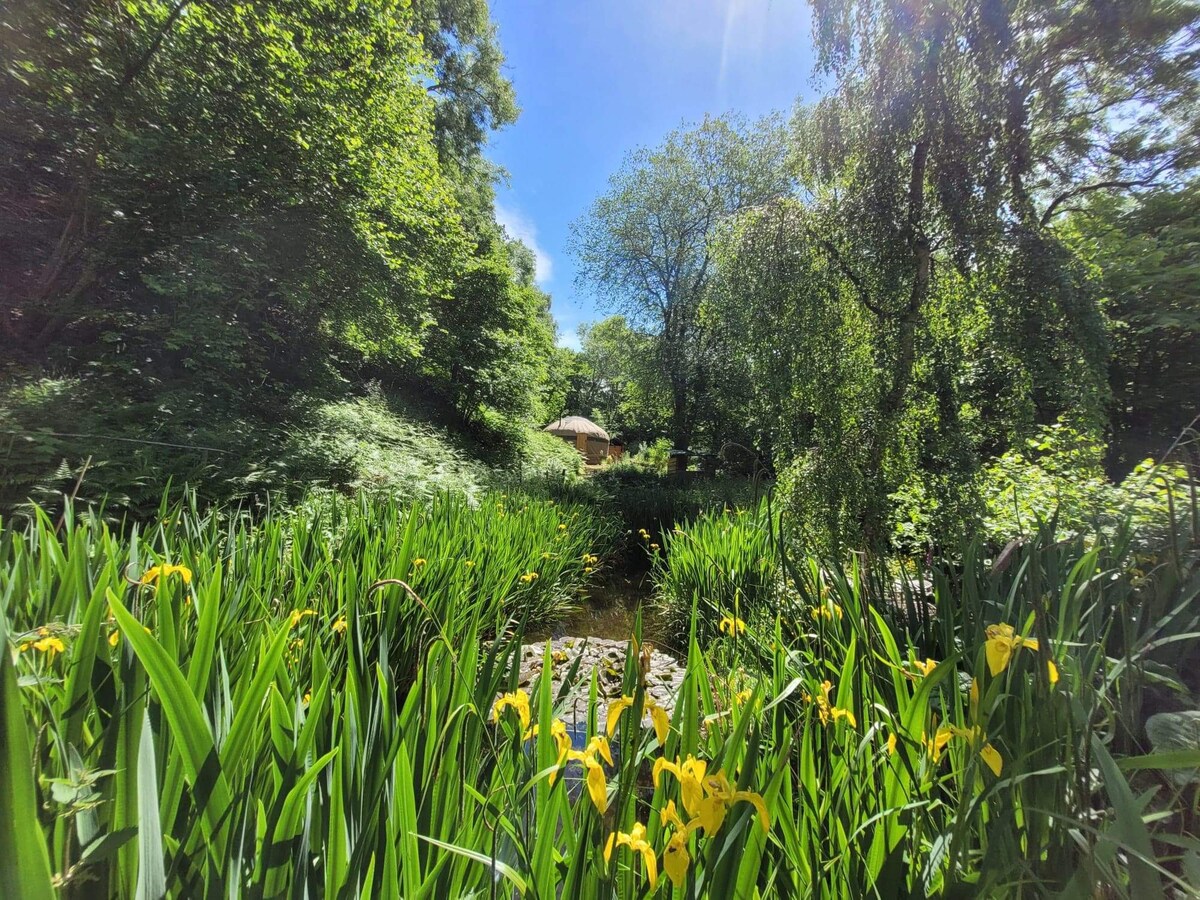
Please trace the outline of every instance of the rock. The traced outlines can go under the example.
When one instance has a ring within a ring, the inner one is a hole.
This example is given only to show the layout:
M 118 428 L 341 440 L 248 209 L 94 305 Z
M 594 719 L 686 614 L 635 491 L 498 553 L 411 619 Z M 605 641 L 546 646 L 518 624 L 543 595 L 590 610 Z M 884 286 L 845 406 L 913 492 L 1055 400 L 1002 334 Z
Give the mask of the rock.
M 1155 752 L 1188 751 L 1200 751 L 1200 710 L 1187 710 L 1180 712 L 1165 712 L 1152 715 L 1145 723 L 1146 733 Z M 1200 782 L 1200 769 L 1171 770 L 1170 777 L 1179 785 Z
M 580 662 L 576 680 L 568 689 L 563 718 L 572 736 L 582 741 L 587 714 L 587 702 L 593 670 L 597 673 L 599 699 L 597 713 L 597 728 L 602 734 L 606 727 L 607 708 L 610 701 L 620 696 L 628 642 L 588 637 L 563 637 L 550 641 L 552 664 L 552 691 L 557 698 L 562 686 L 562 680 L 579 658 Z M 650 667 L 646 681 L 646 695 L 671 715 L 686 671 L 673 657 L 651 646 Z M 545 648 L 545 642 L 523 646 L 519 683 L 527 687 L 541 671 Z M 644 720 L 649 727 L 649 715 Z

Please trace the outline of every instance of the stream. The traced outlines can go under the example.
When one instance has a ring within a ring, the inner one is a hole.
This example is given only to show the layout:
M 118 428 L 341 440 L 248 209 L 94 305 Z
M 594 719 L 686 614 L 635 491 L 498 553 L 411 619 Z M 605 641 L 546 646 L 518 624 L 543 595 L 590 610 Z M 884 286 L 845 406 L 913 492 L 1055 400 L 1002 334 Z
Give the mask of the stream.
M 526 642 L 533 643 L 570 636 L 625 641 L 632 635 L 637 611 L 641 608 L 643 621 L 643 638 L 653 641 L 661 637 L 659 630 L 660 623 L 653 602 L 653 583 L 649 570 L 618 570 L 609 573 L 605 581 L 588 586 L 587 596 L 581 599 L 577 609 L 556 624 L 531 631 L 526 635 Z

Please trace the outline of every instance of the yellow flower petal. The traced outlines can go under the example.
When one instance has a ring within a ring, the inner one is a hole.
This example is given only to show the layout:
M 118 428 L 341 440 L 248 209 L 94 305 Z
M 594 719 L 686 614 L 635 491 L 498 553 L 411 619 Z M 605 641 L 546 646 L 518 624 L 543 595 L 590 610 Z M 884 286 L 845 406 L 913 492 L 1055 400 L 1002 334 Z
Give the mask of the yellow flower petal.
M 1012 656 L 1013 648 L 1011 639 L 998 637 L 989 639 L 985 642 L 985 653 L 990 673 L 993 677 L 998 675 L 1006 669 Z
M 48 636 L 33 642 L 33 648 L 38 651 L 47 655 L 47 660 L 52 661 L 55 655 L 65 651 L 65 645 L 62 640 L 54 636 Z
M 678 813 L 674 800 L 668 800 L 667 804 L 660 810 L 660 823 L 664 826 L 670 824 L 679 829 L 683 828 L 684 824 Z
M 690 862 L 690 856 L 687 849 L 687 836 L 685 831 L 676 831 L 670 839 L 663 853 L 663 867 L 668 876 L 675 887 L 681 887 L 686 880 L 686 875 Z
M 727 615 L 720 620 L 719 625 L 719 631 L 733 636 L 742 633 L 746 632 L 746 623 L 741 619 L 731 615 Z
M 606 723 L 607 734 L 611 738 L 616 729 L 619 717 L 624 710 L 633 706 L 633 697 L 623 696 L 611 702 L 608 708 Z
M 509 708 L 516 710 L 523 730 L 529 729 L 531 715 L 528 694 L 519 688 L 516 692 L 504 694 L 494 702 L 492 717 L 493 721 L 497 721 L 504 709 Z
M 669 733 L 670 725 L 669 718 L 665 710 L 656 704 L 650 705 L 650 713 L 658 742 L 660 746 L 665 745 Z
M 652 847 L 647 843 L 643 841 L 638 849 L 642 853 L 647 872 L 649 882 L 652 891 L 656 886 L 658 874 L 657 871 L 657 857 Z
M 599 753 L 610 766 L 615 766 L 608 740 L 603 736 L 595 736 L 590 743 L 595 745 Z
M 993 772 L 996 777 L 1000 777 L 1003 767 L 1003 763 L 1001 755 L 990 743 L 986 743 L 980 750 L 980 755 L 984 762 Z
M 928 743 L 929 752 L 934 762 L 938 761 L 945 747 L 954 734 L 953 730 L 948 727 L 943 727 L 938 729 L 933 740 Z
M 598 812 L 603 816 L 607 807 L 607 781 L 602 766 L 589 756 L 584 762 L 587 771 L 586 782 L 590 797 Z
M 664 757 L 657 757 L 653 765 L 652 772 L 653 785 L 656 789 L 659 785 L 659 780 L 661 772 L 665 770 L 673 773 L 678 778 L 680 778 L 680 772 L 677 765 L 669 761 Z
M 717 833 L 723 823 L 726 812 L 726 803 L 720 796 L 709 796 L 700 801 L 696 813 L 707 835 L 711 836 Z

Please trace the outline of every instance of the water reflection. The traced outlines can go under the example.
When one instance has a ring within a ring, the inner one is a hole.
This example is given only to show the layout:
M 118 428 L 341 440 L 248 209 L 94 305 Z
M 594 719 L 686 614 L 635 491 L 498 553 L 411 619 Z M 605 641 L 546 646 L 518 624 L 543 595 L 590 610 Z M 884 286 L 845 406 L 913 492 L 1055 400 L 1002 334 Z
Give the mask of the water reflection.
M 659 624 L 652 601 L 652 581 L 648 572 L 638 572 L 629 574 L 613 573 L 605 583 L 589 586 L 587 598 L 581 598 L 578 609 L 559 623 L 527 633 L 525 640 L 529 643 L 568 636 L 579 637 L 591 637 L 622 641 L 628 639 L 633 631 L 635 616 L 640 607 L 642 614 L 644 639 L 657 641 L 660 637 L 658 629 Z

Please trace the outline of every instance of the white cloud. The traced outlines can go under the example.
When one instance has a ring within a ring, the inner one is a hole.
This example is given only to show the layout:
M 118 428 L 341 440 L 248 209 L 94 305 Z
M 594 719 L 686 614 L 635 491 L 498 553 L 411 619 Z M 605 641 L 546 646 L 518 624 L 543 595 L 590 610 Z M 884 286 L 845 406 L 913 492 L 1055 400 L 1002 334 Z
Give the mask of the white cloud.
M 497 202 L 495 206 L 496 220 L 506 231 L 510 237 L 520 240 L 532 251 L 535 261 L 535 280 L 540 287 L 546 288 L 552 277 L 553 265 L 551 257 L 537 242 L 537 229 L 533 222 L 516 209 Z

